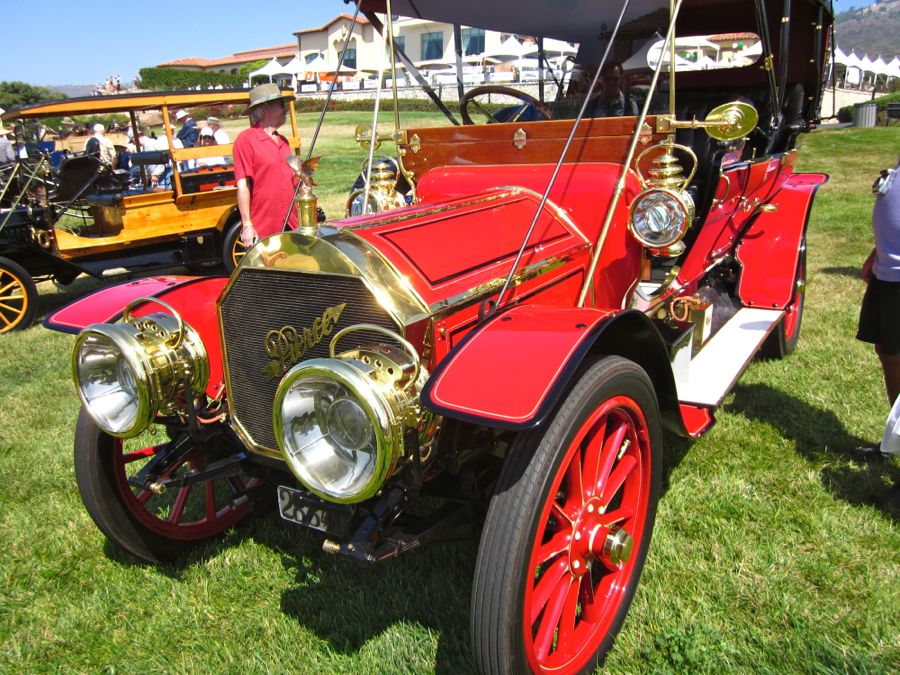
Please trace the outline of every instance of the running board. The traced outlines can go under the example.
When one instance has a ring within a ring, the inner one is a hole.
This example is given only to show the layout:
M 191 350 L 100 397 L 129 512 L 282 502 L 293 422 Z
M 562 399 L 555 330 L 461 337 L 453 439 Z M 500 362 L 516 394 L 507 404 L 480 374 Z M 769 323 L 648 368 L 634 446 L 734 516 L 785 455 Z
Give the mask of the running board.
M 753 358 L 764 341 L 784 314 L 782 310 L 743 308 L 736 313 L 706 344 L 691 360 L 684 379 L 675 376 L 679 402 L 702 406 L 717 406 L 729 391 Z

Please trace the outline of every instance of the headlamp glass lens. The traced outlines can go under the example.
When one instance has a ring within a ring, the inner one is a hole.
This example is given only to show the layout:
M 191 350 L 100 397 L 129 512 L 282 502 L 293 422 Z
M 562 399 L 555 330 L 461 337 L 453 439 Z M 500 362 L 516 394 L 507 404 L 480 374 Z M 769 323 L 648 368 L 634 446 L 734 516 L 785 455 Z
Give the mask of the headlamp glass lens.
M 378 202 L 370 192 L 368 203 L 368 209 L 364 209 L 365 199 L 365 192 L 360 192 L 351 199 L 348 216 L 357 216 L 367 214 L 379 213 L 380 209 Z
M 375 471 L 378 443 L 373 423 L 362 401 L 354 391 L 335 379 L 311 373 L 300 378 L 289 387 L 281 402 L 282 423 L 281 435 L 286 455 L 303 482 L 313 490 L 338 498 L 351 498 L 366 488 Z
M 648 246 L 659 247 L 668 246 L 677 240 L 684 228 L 686 215 L 684 207 L 673 194 L 661 191 L 651 191 L 639 197 L 633 209 L 633 227 L 635 234 L 640 241 Z
M 78 383 L 84 401 L 97 424 L 104 430 L 113 434 L 125 434 L 133 428 L 137 420 L 139 409 L 138 379 L 133 369 L 113 340 L 105 335 L 90 333 L 82 342 L 79 349 L 76 363 Z

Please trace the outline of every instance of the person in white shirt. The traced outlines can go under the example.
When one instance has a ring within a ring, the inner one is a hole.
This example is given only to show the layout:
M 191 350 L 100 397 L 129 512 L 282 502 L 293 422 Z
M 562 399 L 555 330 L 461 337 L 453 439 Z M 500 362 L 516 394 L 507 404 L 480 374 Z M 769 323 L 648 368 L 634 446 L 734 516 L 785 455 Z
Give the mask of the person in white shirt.
M 219 119 L 215 117 L 209 117 L 207 120 L 207 124 L 212 130 L 215 141 L 217 145 L 225 145 L 231 143 L 230 136 L 222 127 Z
M 12 134 L 12 130 L 4 127 L 0 121 L 0 167 L 15 162 L 15 151 L 7 135 Z
M 112 168 L 116 167 L 117 152 L 112 141 L 105 136 L 105 128 L 103 124 L 98 123 L 93 126 L 93 136 L 86 142 L 84 150 L 86 155 L 94 155 L 98 156 L 100 160 Z
M 198 146 L 203 147 L 210 146 L 219 144 L 215 141 L 214 132 L 211 127 L 204 127 L 200 132 L 198 139 Z M 224 156 L 212 156 L 196 159 L 196 165 L 198 168 L 203 167 L 217 166 L 226 164 Z

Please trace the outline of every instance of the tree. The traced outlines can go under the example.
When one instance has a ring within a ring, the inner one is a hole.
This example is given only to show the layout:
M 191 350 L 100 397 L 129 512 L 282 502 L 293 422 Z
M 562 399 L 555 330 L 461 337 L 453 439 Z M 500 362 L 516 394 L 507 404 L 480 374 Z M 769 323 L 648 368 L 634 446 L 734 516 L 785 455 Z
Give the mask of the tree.
M 63 94 L 45 87 L 34 86 L 20 81 L 2 81 L 0 85 L 0 107 L 7 110 L 20 106 L 67 97 Z

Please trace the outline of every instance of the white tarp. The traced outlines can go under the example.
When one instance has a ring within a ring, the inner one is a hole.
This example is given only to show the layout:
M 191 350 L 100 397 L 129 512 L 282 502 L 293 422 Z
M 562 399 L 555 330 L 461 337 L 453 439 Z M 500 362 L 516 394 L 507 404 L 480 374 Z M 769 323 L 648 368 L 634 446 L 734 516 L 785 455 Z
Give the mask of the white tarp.
M 254 77 L 260 76 L 264 76 L 268 78 L 270 82 L 271 82 L 274 75 L 283 73 L 281 64 L 278 62 L 277 58 L 274 58 L 262 67 L 254 71 L 252 71 L 248 74 L 248 78 L 251 82 Z

